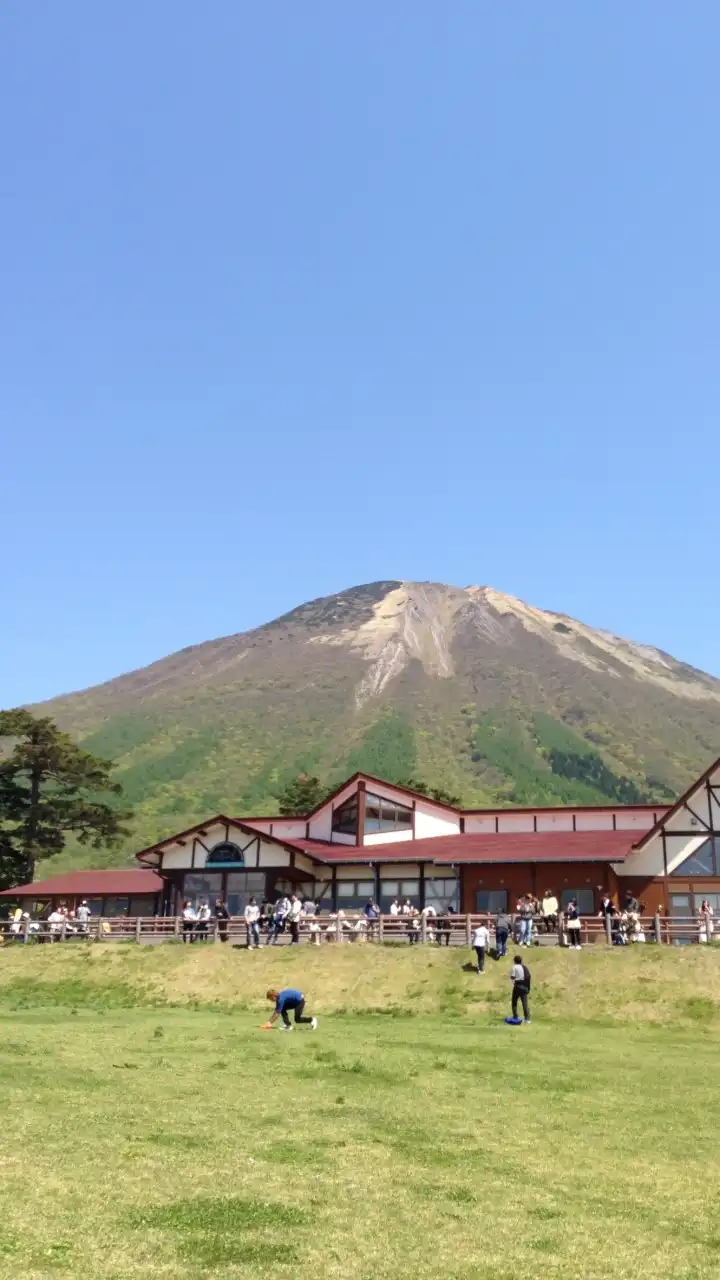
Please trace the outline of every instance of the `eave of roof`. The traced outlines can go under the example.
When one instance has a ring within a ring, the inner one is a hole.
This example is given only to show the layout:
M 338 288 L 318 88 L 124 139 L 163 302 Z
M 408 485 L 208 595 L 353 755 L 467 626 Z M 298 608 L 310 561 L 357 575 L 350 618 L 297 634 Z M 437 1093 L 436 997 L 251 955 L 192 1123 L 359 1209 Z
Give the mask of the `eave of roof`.
M 652 838 L 661 832 L 664 826 L 682 807 L 693 793 L 707 781 L 720 766 L 720 757 L 718 757 L 686 790 L 672 806 L 662 813 L 654 825 L 640 837 L 633 847 L 638 850 L 642 849 Z
M 314 854 L 315 858 L 330 865 L 417 862 L 441 864 L 453 863 L 598 861 L 622 862 L 632 850 L 631 833 L 626 831 L 590 831 L 586 832 L 550 832 L 453 834 L 370 846 L 340 845 L 308 840 L 287 841 L 300 852 Z
M 122 869 L 89 870 L 66 873 L 3 891 L 0 896 L 28 896 L 41 897 L 61 894 L 95 896 L 123 896 L 127 894 L 156 893 L 161 891 L 165 883 L 162 877 L 153 870 L 138 868 Z

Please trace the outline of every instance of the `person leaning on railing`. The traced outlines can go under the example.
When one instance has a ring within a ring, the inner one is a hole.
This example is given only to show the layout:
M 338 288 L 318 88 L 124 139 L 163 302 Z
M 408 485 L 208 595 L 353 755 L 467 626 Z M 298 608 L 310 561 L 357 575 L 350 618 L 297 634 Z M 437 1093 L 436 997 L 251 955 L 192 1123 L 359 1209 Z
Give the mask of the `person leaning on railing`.
M 551 889 L 546 889 L 541 904 L 541 912 L 546 934 L 556 931 L 558 922 L 559 905 L 557 898 Z

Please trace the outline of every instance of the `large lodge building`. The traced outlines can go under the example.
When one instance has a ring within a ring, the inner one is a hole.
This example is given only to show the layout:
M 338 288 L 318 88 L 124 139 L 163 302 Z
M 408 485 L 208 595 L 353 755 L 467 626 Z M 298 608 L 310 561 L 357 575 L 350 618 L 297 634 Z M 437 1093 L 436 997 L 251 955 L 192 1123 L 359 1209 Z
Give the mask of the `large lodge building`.
M 462 810 L 366 774 L 356 774 L 315 809 L 302 817 L 234 818 L 220 814 L 144 849 L 135 855 L 144 871 L 80 872 L 8 891 L 3 896 L 43 903 L 89 899 L 96 912 L 104 914 L 178 914 L 184 899 L 211 901 L 224 896 L 232 915 L 241 915 L 248 899 L 294 892 L 314 898 L 325 910 L 358 910 L 373 896 L 385 912 L 396 897 L 444 910 L 450 905 L 464 914 L 512 910 L 520 894 L 553 888 L 563 907 L 574 897 L 582 915 L 595 914 L 605 888 L 620 902 L 629 888 L 650 913 L 691 916 L 706 897 L 720 916 L 720 763 L 719 759 L 670 807 L 652 805 Z

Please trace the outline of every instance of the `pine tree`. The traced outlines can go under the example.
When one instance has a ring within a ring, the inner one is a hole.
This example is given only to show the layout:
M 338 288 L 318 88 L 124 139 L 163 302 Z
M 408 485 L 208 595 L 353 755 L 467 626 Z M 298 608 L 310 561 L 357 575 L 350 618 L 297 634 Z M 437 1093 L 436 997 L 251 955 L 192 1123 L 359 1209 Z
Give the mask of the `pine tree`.
M 299 774 L 287 785 L 279 797 L 279 812 L 286 816 L 303 816 L 315 808 L 326 796 L 327 790 L 315 775 Z
M 423 781 L 412 777 L 401 780 L 399 785 L 423 795 L 440 803 L 453 806 L 460 806 L 461 802 L 460 797 L 452 794 L 442 788 L 429 785 Z
M 37 861 L 62 851 L 67 834 L 73 834 L 79 843 L 97 848 L 117 842 L 129 832 L 124 824 L 132 816 L 99 797 L 111 794 L 119 796 L 123 788 L 111 778 L 112 763 L 94 756 L 81 748 L 49 718 L 36 718 L 22 708 L 0 712 L 0 739 L 12 739 L 9 751 L 0 761 L 0 873 L 9 867 L 15 883 L 33 880 Z

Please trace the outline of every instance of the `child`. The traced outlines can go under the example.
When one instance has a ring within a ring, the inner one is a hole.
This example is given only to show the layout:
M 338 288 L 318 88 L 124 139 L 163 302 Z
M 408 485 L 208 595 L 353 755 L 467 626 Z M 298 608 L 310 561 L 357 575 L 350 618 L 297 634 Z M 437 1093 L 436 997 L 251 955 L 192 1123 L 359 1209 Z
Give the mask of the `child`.
M 489 929 L 484 925 L 480 925 L 475 930 L 473 935 L 472 944 L 476 954 L 477 960 L 477 973 L 484 973 L 485 957 L 489 942 Z
M 318 1024 L 316 1018 L 304 1016 L 305 999 L 302 993 L 295 989 L 285 989 L 279 992 L 269 988 L 267 992 L 267 999 L 275 1002 L 275 1008 L 269 1020 L 268 1026 L 272 1025 L 280 1015 L 282 1019 L 284 1032 L 293 1030 L 288 1014 L 288 1010 L 295 1010 L 295 1024 L 307 1024 L 311 1026 L 312 1030 L 316 1030 Z
M 513 983 L 512 998 L 512 1017 L 518 1019 L 518 1001 L 522 1004 L 525 1023 L 531 1023 L 528 998 L 531 986 L 531 975 L 528 967 L 524 964 L 520 955 L 516 955 L 509 975 Z

